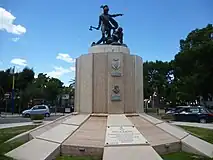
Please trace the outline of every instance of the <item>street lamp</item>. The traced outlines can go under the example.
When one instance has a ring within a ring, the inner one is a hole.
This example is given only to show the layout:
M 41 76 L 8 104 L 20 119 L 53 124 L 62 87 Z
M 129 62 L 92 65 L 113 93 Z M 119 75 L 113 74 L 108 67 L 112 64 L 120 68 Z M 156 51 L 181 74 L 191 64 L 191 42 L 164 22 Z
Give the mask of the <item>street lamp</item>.
M 11 96 L 12 104 L 12 115 L 14 112 L 15 100 L 14 99 L 15 91 L 14 93 L 15 85 L 15 67 L 14 65 L 13 69 L 10 70 L 10 74 L 11 73 L 13 78 L 12 79 L 12 98 Z
M 157 97 L 157 93 L 155 91 L 152 96 L 152 108 L 154 108 L 155 103 L 154 105 L 155 101 L 154 103 L 155 99 L 156 95 Z
M 6 93 L 4 95 L 4 99 L 6 104 L 5 111 L 5 115 L 7 112 L 7 101 L 10 97 L 10 94 Z
M 19 108 L 18 106 L 19 110 L 19 115 L 21 111 L 20 112 L 21 108 L 20 97 L 21 96 L 17 96 L 17 97 L 19 104 Z

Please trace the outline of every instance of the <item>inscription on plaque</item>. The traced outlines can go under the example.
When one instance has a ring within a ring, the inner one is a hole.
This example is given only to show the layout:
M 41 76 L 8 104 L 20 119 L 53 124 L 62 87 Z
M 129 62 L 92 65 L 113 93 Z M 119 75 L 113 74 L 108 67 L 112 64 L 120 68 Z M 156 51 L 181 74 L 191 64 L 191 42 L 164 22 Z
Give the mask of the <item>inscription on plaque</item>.
M 105 145 L 121 145 L 141 144 L 148 144 L 147 140 L 143 137 L 141 133 L 134 127 L 130 126 L 121 127 L 123 126 L 119 127 L 111 127 L 107 128 L 106 139 Z
M 114 77 L 120 77 L 121 76 L 121 72 L 120 68 L 121 70 L 120 61 L 119 59 L 113 59 L 112 63 L 112 67 L 111 76 Z

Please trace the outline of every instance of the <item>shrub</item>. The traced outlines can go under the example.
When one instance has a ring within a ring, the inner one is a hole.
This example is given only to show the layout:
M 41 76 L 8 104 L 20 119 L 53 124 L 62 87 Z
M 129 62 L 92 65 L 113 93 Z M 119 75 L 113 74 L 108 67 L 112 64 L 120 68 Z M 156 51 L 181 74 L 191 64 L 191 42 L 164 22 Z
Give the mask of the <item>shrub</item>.
M 44 115 L 42 114 L 34 114 L 36 115 L 31 115 L 31 120 L 43 120 L 44 119 Z
M 166 114 L 162 115 L 161 114 L 161 119 L 168 120 L 175 120 L 174 116 L 169 114 L 168 115 Z

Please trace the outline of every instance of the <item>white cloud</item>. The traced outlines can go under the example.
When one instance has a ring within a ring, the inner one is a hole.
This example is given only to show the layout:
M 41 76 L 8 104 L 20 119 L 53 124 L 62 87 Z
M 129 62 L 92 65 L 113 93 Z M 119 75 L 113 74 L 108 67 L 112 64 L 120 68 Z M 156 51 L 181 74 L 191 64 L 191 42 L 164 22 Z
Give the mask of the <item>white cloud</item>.
M 21 66 L 26 66 L 27 65 L 27 61 L 24 59 L 18 58 L 14 58 L 16 59 L 12 59 L 10 63 L 15 64 Z
M 70 67 L 70 70 L 74 72 L 75 72 L 75 67 Z
M 14 42 L 16 42 L 21 38 L 18 37 L 17 37 L 10 39 Z
M 75 61 L 75 59 L 70 57 L 70 55 L 69 54 L 59 53 L 56 58 L 57 59 L 62 60 L 69 63 L 74 63 Z
M 60 66 L 60 67 L 55 66 L 53 71 L 47 73 L 48 76 L 56 78 L 59 78 L 63 75 L 67 73 L 70 73 L 71 71 L 72 70 L 66 69 L 64 68 Z
M 24 26 L 20 25 L 15 25 L 14 22 L 16 18 L 17 17 L 13 16 L 10 12 L 5 10 L 4 8 L 0 7 L 0 30 L 7 31 L 9 33 L 10 33 L 14 34 L 19 35 L 26 33 L 26 28 Z

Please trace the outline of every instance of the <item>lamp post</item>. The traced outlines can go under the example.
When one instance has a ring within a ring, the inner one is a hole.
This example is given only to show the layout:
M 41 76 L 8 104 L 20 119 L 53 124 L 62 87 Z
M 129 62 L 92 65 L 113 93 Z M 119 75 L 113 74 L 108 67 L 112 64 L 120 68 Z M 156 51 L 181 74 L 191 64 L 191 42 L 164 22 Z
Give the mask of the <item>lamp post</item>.
M 7 101 L 10 97 L 10 94 L 6 93 L 4 95 L 4 99 L 6 104 L 5 111 L 5 115 L 7 112 L 7 104 L 8 106 Z
M 19 107 L 19 114 L 21 114 L 21 105 L 20 100 L 20 96 L 17 96 L 17 97 L 19 104 L 18 109 Z
M 15 85 L 15 65 L 12 70 L 11 68 L 12 80 L 12 97 L 11 95 L 12 104 L 11 102 L 12 106 L 11 105 L 12 108 L 12 115 L 14 112 L 15 100 L 14 99 L 15 91 L 14 93 Z

